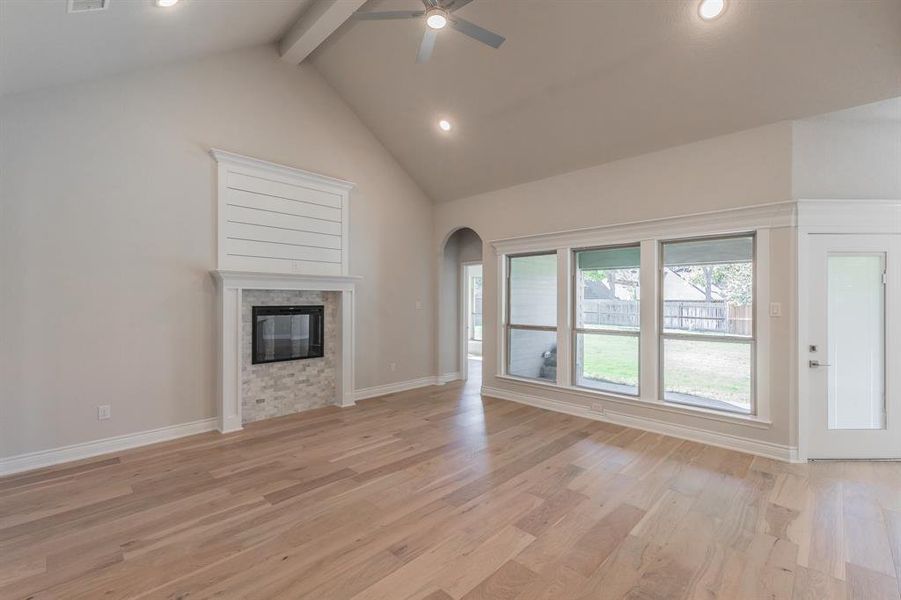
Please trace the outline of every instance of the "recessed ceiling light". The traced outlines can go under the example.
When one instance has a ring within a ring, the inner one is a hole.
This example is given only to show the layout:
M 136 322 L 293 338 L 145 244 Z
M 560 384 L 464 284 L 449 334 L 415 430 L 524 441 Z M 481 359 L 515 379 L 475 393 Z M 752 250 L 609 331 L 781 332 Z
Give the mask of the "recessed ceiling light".
M 447 12 L 440 8 L 433 8 L 428 11 L 426 21 L 428 26 L 433 29 L 443 29 L 447 24 Z
M 161 7 L 165 8 L 174 6 L 180 0 L 155 0 L 155 4 L 157 7 Z
M 698 8 L 699 16 L 704 20 L 712 20 L 720 16 L 725 11 L 725 0 L 702 0 Z
M 452 125 L 449 121 L 445 119 L 442 119 L 438 121 L 438 125 L 441 130 L 447 132 L 451 130 L 452 129 Z

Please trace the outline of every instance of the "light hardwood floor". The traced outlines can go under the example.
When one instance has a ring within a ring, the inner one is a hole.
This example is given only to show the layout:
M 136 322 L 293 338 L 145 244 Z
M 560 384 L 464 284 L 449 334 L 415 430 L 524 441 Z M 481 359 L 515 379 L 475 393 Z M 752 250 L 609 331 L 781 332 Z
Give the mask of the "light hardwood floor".
M 901 573 L 901 465 L 885 463 L 783 464 L 734 452 L 479 396 L 476 381 L 370 399 L 351 409 L 329 408 L 255 424 L 233 435 L 206 434 L 130 452 L 0 479 L 0 598 L 145 598 L 480 599 L 530 600 L 551 599 L 803 598 L 813 600 L 898 598 Z

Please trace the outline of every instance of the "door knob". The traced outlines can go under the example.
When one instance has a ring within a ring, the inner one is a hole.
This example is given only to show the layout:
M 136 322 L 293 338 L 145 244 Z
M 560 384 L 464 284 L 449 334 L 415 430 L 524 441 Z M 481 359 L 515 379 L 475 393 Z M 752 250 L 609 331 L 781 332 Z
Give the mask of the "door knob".
M 817 360 L 809 360 L 808 363 L 810 368 L 827 367 L 831 366 L 832 365 L 828 364 L 821 363 Z

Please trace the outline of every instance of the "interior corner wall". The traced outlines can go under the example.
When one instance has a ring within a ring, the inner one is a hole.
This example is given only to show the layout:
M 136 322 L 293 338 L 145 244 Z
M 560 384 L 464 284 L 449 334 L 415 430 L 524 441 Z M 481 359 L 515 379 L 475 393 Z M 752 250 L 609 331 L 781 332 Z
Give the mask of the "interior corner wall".
M 0 99 L 0 333 L 0 458 L 204 419 L 215 416 L 216 356 L 215 246 L 216 167 L 207 150 L 215 147 L 356 182 L 351 198 L 351 273 L 363 277 L 357 288 L 356 388 L 360 389 L 434 375 L 434 265 L 431 260 L 433 203 L 312 67 L 284 64 L 273 47 L 266 46 L 119 76 Z M 97 421 L 97 405 L 111 404 L 112 419 Z
M 697 142 L 441 204 L 435 208 L 436 245 L 457 227 L 468 226 L 479 232 L 485 242 L 485 256 L 492 254 L 491 241 L 514 237 L 633 222 L 733 208 L 790 201 L 792 189 L 792 127 L 790 122 L 780 123 Z M 771 301 L 782 303 L 784 316 L 771 322 L 770 381 L 772 425 L 764 429 L 670 413 L 661 413 L 636 405 L 624 410 L 637 417 L 654 418 L 681 425 L 782 445 L 795 444 L 791 412 L 794 408 L 795 385 L 791 366 L 795 352 L 795 317 L 794 228 L 772 229 L 770 249 L 773 266 L 770 273 Z M 498 283 L 497 261 L 483 260 L 483 385 L 586 407 L 588 399 L 553 388 L 522 384 L 495 377 L 498 372 Z
M 793 198 L 801 199 L 901 199 L 901 114 L 897 120 L 856 120 L 827 115 L 793 122 Z
M 461 278 L 462 264 L 468 262 L 478 262 L 482 261 L 483 242 L 477 233 L 469 228 L 462 228 L 455 231 L 449 236 L 440 253 L 440 261 L 438 339 L 438 359 L 439 375 L 450 375 L 462 372 L 460 361 L 460 333 L 463 326 L 460 320 Z
M 871 104 L 792 122 L 792 198 L 799 200 L 901 200 L 901 114 L 896 107 L 894 118 L 885 118 L 886 110 L 877 118 L 870 114 Z M 897 107 L 899 102 L 895 99 L 876 104 Z M 800 415 L 792 414 L 795 421 L 794 431 L 798 430 Z

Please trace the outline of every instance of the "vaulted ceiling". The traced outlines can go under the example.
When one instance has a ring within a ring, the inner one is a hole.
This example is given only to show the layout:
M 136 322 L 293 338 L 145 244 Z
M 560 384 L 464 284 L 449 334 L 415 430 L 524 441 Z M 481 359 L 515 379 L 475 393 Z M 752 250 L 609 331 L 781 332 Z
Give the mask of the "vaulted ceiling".
M 239 48 L 276 42 L 309 6 L 312 0 L 186 0 L 171 8 L 161 9 L 154 6 L 152 0 L 110 0 L 108 9 L 96 12 L 68 13 L 66 0 L 0 0 L 0 94 L 24 91 L 79 81 Z
M 897 0 L 824 0 L 807 2 L 728 0 L 725 14 L 710 23 L 699 20 L 696 1 L 474 0 L 457 14 L 508 38 L 496 51 L 451 30 L 441 30 L 431 62 L 416 65 L 415 56 L 424 27 L 421 21 L 346 22 L 312 57 L 313 63 L 419 183 L 435 200 L 448 200 L 667 147 L 782 120 L 804 117 L 901 95 L 901 3 Z M 417 0 L 372 0 L 364 10 L 416 9 Z M 434 125 L 441 116 L 452 120 L 455 129 L 445 135 Z
M 508 38 L 497 51 L 449 29 L 441 30 L 430 62 L 418 65 L 414 60 L 424 29 L 423 20 L 347 22 L 331 33 L 363 0 L 182 0 L 172 9 L 157 9 L 151 0 L 113 0 L 103 13 L 68 14 L 65 0 L 0 0 L 0 95 L 73 82 L 247 46 L 280 41 L 283 58 L 300 60 L 330 32 L 331 36 L 308 58 L 432 198 L 444 201 L 768 123 L 804 117 L 901 96 L 901 0 L 727 0 L 725 14 L 708 23 L 698 18 L 698 0 L 473 0 L 457 14 Z M 362 10 L 418 10 L 420 0 L 370 0 Z M 440 117 L 452 121 L 453 129 L 446 134 L 436 127 Z

